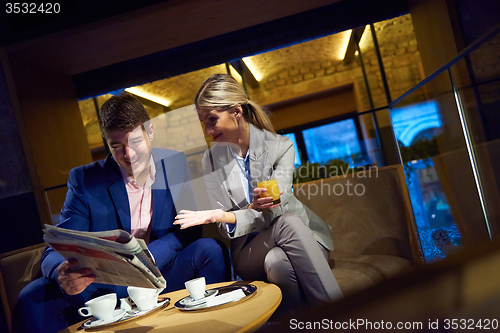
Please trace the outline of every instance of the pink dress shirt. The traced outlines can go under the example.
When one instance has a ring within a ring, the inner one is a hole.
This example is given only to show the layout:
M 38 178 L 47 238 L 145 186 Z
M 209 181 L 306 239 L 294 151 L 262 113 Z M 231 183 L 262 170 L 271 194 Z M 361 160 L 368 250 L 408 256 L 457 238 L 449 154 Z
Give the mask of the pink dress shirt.
M 121 174 L 124 180 L 128 196 L 131 216 L 131 234 L 137 238 L 144 239 L 148 244 L 151 227 L 150 229 L 152 213 L 152 191 L 151 187 L 155 180 L 154 176 L 156 171 L 153 158 L 151 157 L 150 171 L 144 187 L 139 186 L 133 177 L 129 175 L 120 167 Z

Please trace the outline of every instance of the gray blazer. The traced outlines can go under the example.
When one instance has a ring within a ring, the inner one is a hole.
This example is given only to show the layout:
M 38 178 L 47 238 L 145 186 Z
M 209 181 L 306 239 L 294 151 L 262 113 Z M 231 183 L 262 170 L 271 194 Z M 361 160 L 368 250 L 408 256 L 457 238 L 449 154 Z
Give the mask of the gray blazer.
M 252 188 L 256 188 L 259 181 L 266 175 L 273 173 L 277 180 L 278 186 L 283 193 L 281 197 L 281 207 L 261 210 L 247 209 L 248 204 L 246 200 L 245 194 L 239 168 L 228 146 L 224 146 L 217 144 L 211 147 L 209 151 L 205 152 L 202 162 L 207 187 L 213 207 L 233 212 L 236 217 L 236 227 L 233 234 L 228 232 L 225 223 L 219 223 L 219 230 L 223 236 L 232 240 L 231 245 L 233 259 L 236 259 L 239 253 L 246 242 L 249 234 L 266 229 L 282 214 L 289 213 L 300 216 L 312 231 L 316 240 L 327 249 L 333 250 L 333 244 L 330 227 L 318 216 L 303 204 L 293 195 L 292 186 L 295 154 L 293 143 L 286 137 L 263 130 L 260 130 L 250 123 L 250 146 L 249 150 L 251 181 Z

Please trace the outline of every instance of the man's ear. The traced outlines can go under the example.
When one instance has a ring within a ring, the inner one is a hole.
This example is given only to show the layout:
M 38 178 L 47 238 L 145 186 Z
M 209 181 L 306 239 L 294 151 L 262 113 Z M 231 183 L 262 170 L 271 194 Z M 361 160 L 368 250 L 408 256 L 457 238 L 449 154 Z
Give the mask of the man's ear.
M 153 124 L 150 124 L 147 132 L 148 134 L 149 141 L 153 141 L 154 137 L 154 129 Z

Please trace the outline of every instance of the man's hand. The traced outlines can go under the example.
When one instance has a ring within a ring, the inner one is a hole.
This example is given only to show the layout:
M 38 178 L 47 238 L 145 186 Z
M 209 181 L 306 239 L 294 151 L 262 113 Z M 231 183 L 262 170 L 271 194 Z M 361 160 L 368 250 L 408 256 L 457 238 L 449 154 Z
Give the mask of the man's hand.
M 59 265 L 58 270 L 59 278 L 58 276 L 58 281 L 64 291 L 69 295 L 75 295 L 81 293 L 89 285 L 94 281 L 96 277 L 90 268 L 75 268 L 80 263 L 75 259 L 71 259 L 66 261 Z
M 174 224 L 179 225 L 181 229 L 183 229 L 194 226 L 199 225 L 212 223 L 217 222 L 231 222 L 229 221 L 225 221 L 224 211 L 220 209 L 213 210 L 193 211 L 185 210 L 181 210 L 176 217 Z

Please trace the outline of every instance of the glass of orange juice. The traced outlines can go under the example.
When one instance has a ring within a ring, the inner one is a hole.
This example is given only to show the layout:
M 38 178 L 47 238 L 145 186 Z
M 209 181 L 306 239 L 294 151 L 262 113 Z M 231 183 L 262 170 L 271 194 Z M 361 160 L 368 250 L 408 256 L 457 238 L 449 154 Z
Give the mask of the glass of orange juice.
M 273 199 L 273 205 L 281 203 L 280 194 L 277 181 L 274 177 L 268 177 L 268 179 L 257 183 L 257 187 L 267 189 L 267 192 L 264 192 L 260 193 L 260 197 L 272 197 Z

